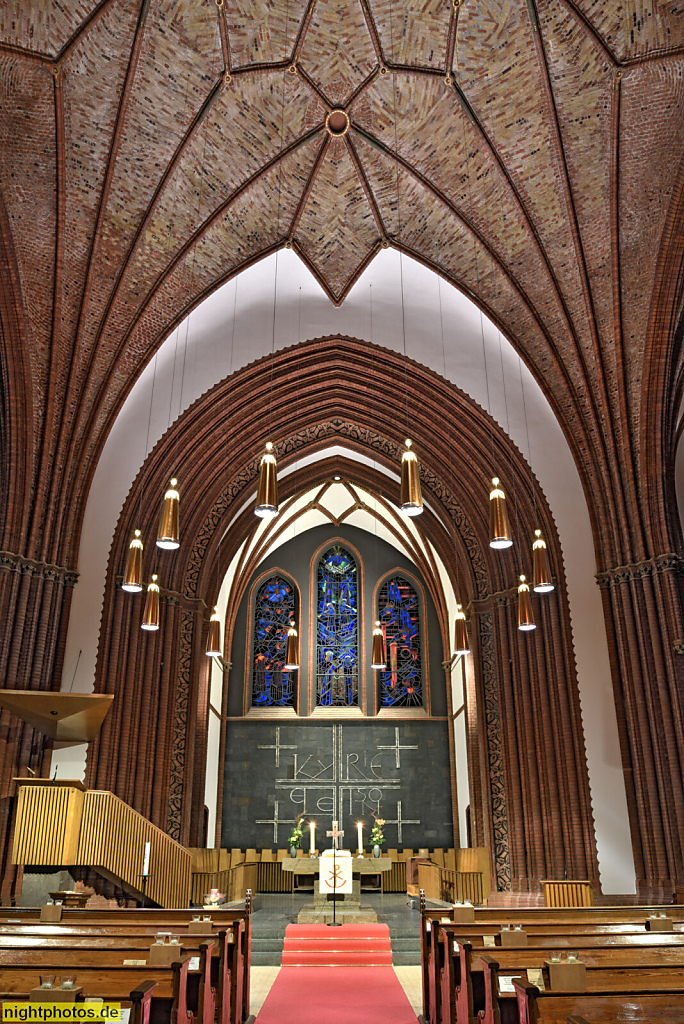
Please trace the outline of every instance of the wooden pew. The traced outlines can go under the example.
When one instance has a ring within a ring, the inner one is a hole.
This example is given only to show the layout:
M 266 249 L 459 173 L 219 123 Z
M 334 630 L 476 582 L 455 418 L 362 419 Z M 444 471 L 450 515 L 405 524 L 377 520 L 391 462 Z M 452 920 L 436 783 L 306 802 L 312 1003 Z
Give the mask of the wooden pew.
M 513 981 L 516 993 L 517 1015 L 514 1019 L 515 1024 L 553 1024 L 564 1019 L 577 1021 L 585 1018 L 593 1024 L 613 1024 L 620 1020 L 650 1024 L 660 1021 L 676 1024 L 684 1023 L 684 988 L 670 988 L 655 992 L 643 992 L 633 989 L 586 993 L 543 992 L 526 980 Z M 629 1011 L 629 1018 L 624 1017 L 626 1006 Z
M 651 907 L 583 908 L 552 909 L 539 908 L 492 911 L 488 908 L 474 908 L 474 923 L 464 924 L 448 923 L 461 942 L 470 941 L 474 948 L 482 946 L 482 934 L 499 932 L 503 923 L 522 921 L 527 932 L 529 947 L 545 951 L 581 948 L 583 953 L 592 948 L 599 950 L 610 940 L 611 946 L 638 948 L 651 948 L 655 951 L 670 947 L 681 948 L 684 918 L 679 907 L 668 906 L 668 912 L 675 922 L 673 933 L 652 933 L 645 930 L 646 919 L 658 908 Z M 446 910 L 427 910 L 423 898 L 421 904 L 421 954 L 423 998 L 425 1019 L 432 1022 L 438 1019 L 438 998 L 439 980 L 436 974 L 439 942 L 437 933 L 442 926 L 441 919 L 450 916 Z
M 40 945 L 29 950 L 22 948 L 0 951 L 0 992 L 10 992 L 20 998 L 36 986 L 41 973 L 71 973 L 88 994 L 110 999 L 121 998 L 137 984 L 143 971 L 151 977 L 156 987 L 155 1003 L 165 999 L 170 1007 L 174 992 L 171 968 L 123 965 L 123 959 L 145 959 L 149 954 L 151 936 L 131 937 L 115 950 L 102 948 L 109 941 L 107 936 L 98 935 L 88 938 L 86 947 L 71 948 L 69 936 L 62 935 L 55 939 L 38 938 Z M 218 1019 L 221 1024 L 240 1022 L 249 1016 L 249 943 L 251 919 L 245 915 L 220 933 L 218 937 L 184 936 L 196 948 L 178 947 L 180 962 L 190 964 L 190 953 L 199 952 L 201 970 L 188 974 L 187 966 L 181 974 L 185 977 L 184 1002 L 192 1010 L 196 1009 L 198 1020 L 213 1023 L 218 1000 Z M 216 949 L 219 957 L 211 956 Z M 156 1018 L 165 1016 L 156 1012 Z M 46 947 L 45 942 L 54 943 Z
M 494 963 L 497 970 L 510 975 L 523 973 L 529 968 L 543 968 L 558 943 L 556 935 L 550 948 L 496 948 L 496 962 L 488 954 L 492 951 L 485 946 L 474 947 L 460 939 L 458 924 L 446 925 L 431 921 L 428 942 L 428 976 L 425 988 L 425 1018 L 431 1022 L 468 1022 L 471 1005 L 477 1011 L 483 1010 L 488 1020 L 496 1020 L 497 986 L 491 979 Z M 585 951 L 575 942 L 580 958 L 587 966 L 588 988 L 590 992 L 609 991 L 618 987 L 634 986 L 636 990 L 645 991 L 684 986 L 684 946 L 679 936 L 678 945 L 653 947 L 599 945 L 593 936 L 594 947 Z M 656 934 L 642 933 L 638 938 L 649 942 L 656 938 Z M 657 938 L 671 940 L 673 935 L 660 933 Z

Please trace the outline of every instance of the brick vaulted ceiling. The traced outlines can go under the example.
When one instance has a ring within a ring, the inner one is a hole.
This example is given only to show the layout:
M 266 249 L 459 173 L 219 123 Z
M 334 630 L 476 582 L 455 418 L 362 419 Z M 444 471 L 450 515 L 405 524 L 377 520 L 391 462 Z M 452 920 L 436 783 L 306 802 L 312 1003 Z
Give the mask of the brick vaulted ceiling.
M 58 465 L 52 489 L 86 480 L 111 418 L 157 344 L 198 300 L 236 272 L 282 245 L 291 245 L 338 304 L 382 244 L 391 244 L 427 263 L 476 299 L 522 350 L 574 441 L 576 454 L 589 451 L 594 467 L 583 475 L 620 512 L 613 474 L 624 477 L 628 435 L 640 432 L 656 300 L 682 270 L 676 227 L 682 201 L 684 0 L 402 0 L 165 0 L 5 0 L 0 6 L 0 218 L 6 278 L 12 284 L 36 454 Z M 330 134 L 325 119 L 338 107 L 349 117 L 346 134 Z M 632 558 L 649 547 L 638 524 L 630 540 Z M 665 332 L 679 313 L 678 287 Z

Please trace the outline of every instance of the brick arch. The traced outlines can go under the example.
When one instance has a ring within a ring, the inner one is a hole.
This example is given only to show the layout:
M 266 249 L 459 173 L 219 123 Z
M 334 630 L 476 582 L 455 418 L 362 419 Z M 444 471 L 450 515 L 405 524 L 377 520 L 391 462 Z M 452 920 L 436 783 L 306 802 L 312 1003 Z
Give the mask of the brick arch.
M 110 555 L 97 668 L 97 690 L 116 692 L 115 704 L 89 757 L 88 785 L 112 789 L 183 841 L 195 844 L 200 838 L 206 735 L 208 668 L 203 652 L 208 608 L 215 602 L 219 534 L 230 524 L 221 544 L 221 572 L 254 525 L 250 499 L 256 488 L 257 465 L 267 436 L 274 438 L 281 472 L 281 502 L 335 471 L 349 476 L 349 459 L 338 457 L 298 466 L 305 456 L 339 443 L 376 464 L 352 463 L 359 483 L 396 502 L 398 486 L 383 470 L 398 473 L 405 431 L 391 417 L 397 381 L 406 375 L 413 442 L 420 458 L 426 511 L 420 524 L 470 608 L 476 675 L 472 690 L 471 766 L 481 785 L 473 786 L 477 839 L 494 847 L 499 885 L 528 884 L 567 863 L 584 875 L 597 876 L 592 823 L 568 610 L 564 591 L 561 552 L 551 513 L 520 452 L 468 396 L 439 376 L 392 353 L 348 338 L 327 338 L 305 343 L 254 364 L 225 380 L 199 399 L 157 444 L 132 489 L 123 510 Z M 523 641 L 505 620 L 513 611 L 519 554 L 517 546 L 500 556 L 488 547 L 488 495 L 492 450 L 510 497 L 512 522 L 525 559 L 538 511 L 560 586 L 545 607 L 545 635 Z M 163 593 L 162 627 L 158 634 L 143 636 L 139 628 L 142 600 L 123 593 L 117 586 L 132 526 L 142 527 L 149 567 L 161 493 L 171 471 L 180 477 L 182 548 L 172 556 L 161 552 L 157 562 Z M 542 696 L 540 714 L 556 741 L 535 773 L 528 796 L 515 750 L 532 696 L 530 681 Z M 522 814 L 542 825 L 544 808 L 552 807 L 567 825 L 550 857 L 540 845 L 530 860 L 523 835 L 509 837 L 506 797 L 508 786 Z M 543 648 L 549 637 L 561 656 L 550 667 Z M 271 381 L 292 401 L 269 404 Z M 575 788 L 555 785 L 560 776 L 575 780 Z M 454 451 L 460 453 L 456 474 L 450 474 Z M 517 705 L 519 688 L 527 697 Z

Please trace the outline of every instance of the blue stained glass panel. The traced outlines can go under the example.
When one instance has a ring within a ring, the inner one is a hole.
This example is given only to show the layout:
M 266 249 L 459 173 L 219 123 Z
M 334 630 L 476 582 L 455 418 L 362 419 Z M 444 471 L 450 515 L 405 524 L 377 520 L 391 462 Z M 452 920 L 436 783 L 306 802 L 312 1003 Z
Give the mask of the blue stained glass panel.
M 385 581 L 378 595 L 378 614 L 385 638 L 386 670 L 380 672 L 380 702 L 382 707 L 407 707 L 423 705 L 422 667 L 421 650 L 419 601 L 416 591 L 407 580 L 398 575 Z
M 358 706 L 358 576 L 356 562 L 349 552 L 339 545 L 334 545 L 323 554 L 317 566 L 317 705 L 325 707 Z
M 252 694 L 252 707 L 285 707 L 294 705 L 294 672 L 284 670 L 287 642 L 287 631 L 295 616 L 295 596 L 293 584 L 277 575 L 266 580 L 258 589 L 255 601 Z

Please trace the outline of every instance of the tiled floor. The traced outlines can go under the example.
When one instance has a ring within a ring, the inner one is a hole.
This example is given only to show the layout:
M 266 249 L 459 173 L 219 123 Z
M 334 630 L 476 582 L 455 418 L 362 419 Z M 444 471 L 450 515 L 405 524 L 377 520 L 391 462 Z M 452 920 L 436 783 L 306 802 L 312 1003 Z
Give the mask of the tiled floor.
M 251 971 L 250 994 L 250 1012 L 256 1016 L 259 1012 L 268 993 L 280 969 L 279 967 L 252 967 Z M 416 1015 L 422 1013 L 421 968 L 417 966 L 394 967 L 398 978 Z

